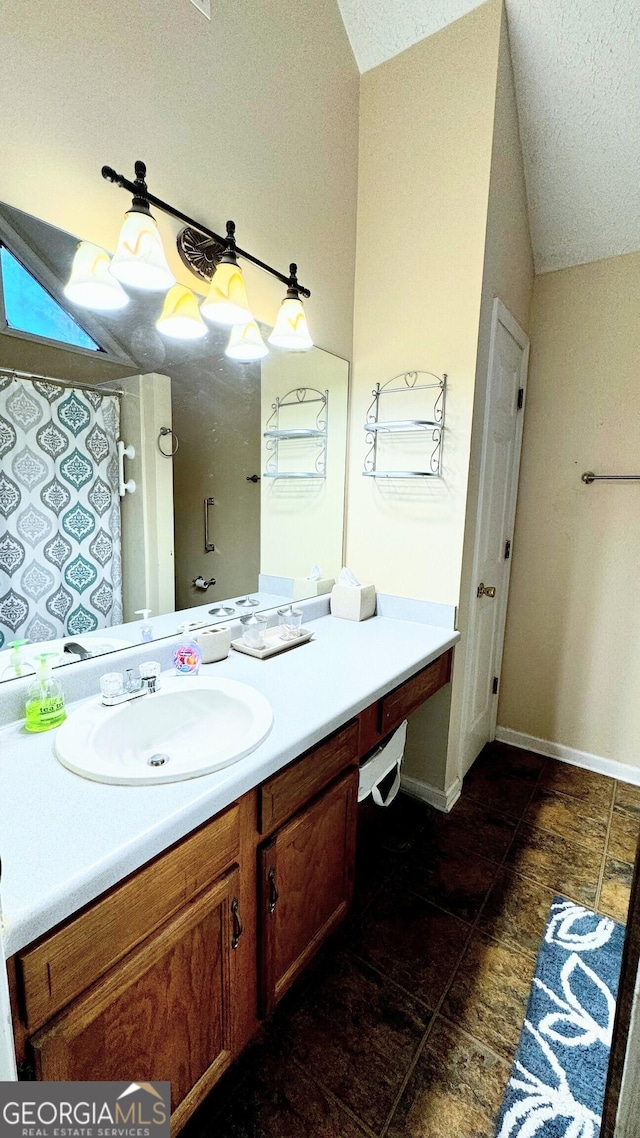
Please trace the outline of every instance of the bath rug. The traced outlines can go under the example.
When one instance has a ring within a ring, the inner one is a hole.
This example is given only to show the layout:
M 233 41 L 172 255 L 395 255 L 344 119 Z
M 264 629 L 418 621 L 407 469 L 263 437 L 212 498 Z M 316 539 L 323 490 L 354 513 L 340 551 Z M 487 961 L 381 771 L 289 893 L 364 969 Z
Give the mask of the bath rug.
M 537 961 L 524 1024 L 501 1107 L 496 1134 L 500 1138 L 598 1138 L 601 1119 L 624 937 L 624 926 L 557 896 L 553 902 Z

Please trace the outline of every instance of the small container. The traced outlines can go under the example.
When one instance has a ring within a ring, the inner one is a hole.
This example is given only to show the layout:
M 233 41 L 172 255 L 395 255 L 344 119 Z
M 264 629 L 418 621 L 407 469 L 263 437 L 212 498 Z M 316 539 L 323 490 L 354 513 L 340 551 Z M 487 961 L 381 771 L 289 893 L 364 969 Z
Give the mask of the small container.
M 178 644 L 173 653 L 172 661 L 175 669 L 178 674 L 187 675 L 192 674 L 197 676 L 202 660 L 202 652 L 198 644 L 194 640 L 188 639 Z
M 300 636 L 301 632 L 303 614 L 301 609 L 296 609 L 291 605 L 278 609 L 279 631 L 280 640 L 293 640 Z
M 52 660 L 57 658 L 58 653 L 42 653 L 34 658 L 37 663 L 36 680 L 28 687 L 25 709 L 25 729 L 30 732 L 42 732 L 57 727 L 66 719 L 65 702 L 61 686 L 52 676 Z
M 198 633 L 195 638 L 202 652 L 203 663 L 207 664 L 220 661 L 228 656 L 231 643 L 231 629 L 226 626 L 221 626 Z
M 240 620 L 243 628 L 242 639 L 244 644 L 248 647 L 257 648 L 261 648 L 265 647 L 265 636 L 267 621 L 266 616 L 253 613 L 241 617 Z
M 152 610 L 148 609 L 143 609 L 141 610 L 136 610 L 135 615 L 141 615 L 143 618 L 140 625 L 140 634 L 142 642 L 148 643 L 153 640 L 153 629 L 148 620 Z

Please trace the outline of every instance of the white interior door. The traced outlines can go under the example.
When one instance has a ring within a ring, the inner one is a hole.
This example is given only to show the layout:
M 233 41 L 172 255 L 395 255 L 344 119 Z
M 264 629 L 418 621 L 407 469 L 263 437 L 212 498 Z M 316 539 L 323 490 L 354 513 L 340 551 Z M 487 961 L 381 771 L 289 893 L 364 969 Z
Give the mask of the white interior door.
M 486 742 L 495 736 L 500 666 L 502 657 L 508 593 L 511 547 L 516 504 L 529 347 L 528 338 L 499 299 L 494 302 L 485 411 L 472 586 L 470 598 L 466 664 L 464 685 L 461 775 L 465 773 Z

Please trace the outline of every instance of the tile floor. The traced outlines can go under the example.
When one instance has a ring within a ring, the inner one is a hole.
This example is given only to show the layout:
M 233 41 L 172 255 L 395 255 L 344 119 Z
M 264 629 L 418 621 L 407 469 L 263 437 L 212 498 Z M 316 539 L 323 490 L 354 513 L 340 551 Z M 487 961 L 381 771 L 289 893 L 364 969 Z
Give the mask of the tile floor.
M 640 818 L 640 789 L 500 744 L 490 745 L 465 780 L 463 797 L 448 816 L 401 796 L 361 837 L 355 902 L 351 916 L 215 1090 L 183 1133 L 194 1138 L 493 1138 L 495 1120 L 520 1032 L 539 945 L 553 895 L 558 893 L 621 921 L 625 919 Z

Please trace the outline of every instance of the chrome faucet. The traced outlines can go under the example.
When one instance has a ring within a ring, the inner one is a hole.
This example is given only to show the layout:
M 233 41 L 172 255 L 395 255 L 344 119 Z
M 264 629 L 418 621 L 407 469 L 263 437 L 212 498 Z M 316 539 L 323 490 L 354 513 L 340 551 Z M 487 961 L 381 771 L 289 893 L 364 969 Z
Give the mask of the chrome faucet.
M 127 669 L 124 678 L 121 673 L 107 673 L 100 678 L 100 685 L 103 705 L 110 707 L 124 703 L 148 694 L 153 694 L 158 690 L 159 684 L 158 679 L 160 671 L 160 664 L 152 661 L 139 665 L 140 677 L 136 679 L 132 668 Z

